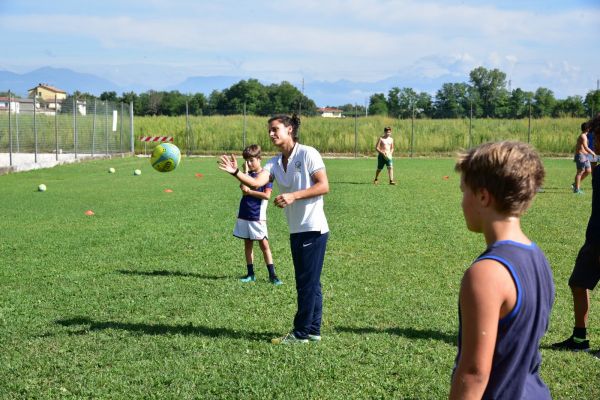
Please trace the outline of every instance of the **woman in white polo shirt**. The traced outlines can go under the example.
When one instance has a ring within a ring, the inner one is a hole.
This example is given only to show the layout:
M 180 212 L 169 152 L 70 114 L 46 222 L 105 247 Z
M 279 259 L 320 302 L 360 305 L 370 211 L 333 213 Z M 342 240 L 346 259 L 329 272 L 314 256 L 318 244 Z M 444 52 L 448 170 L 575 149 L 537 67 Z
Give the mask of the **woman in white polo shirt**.
M 269 119 L 269 135 L 274 145 L 280 149 L 281 153 L 270 159 L 264 167 L 262 172 L 254 178 L 239 172 L 237 161 L 234 156 L 221 156 L 218 168 L 231 174 L 244 184 L 251 187 L 260 187 L 271 181 L 277 181 L 281 193 L 273 200 L 276 206 L 284 209 L 290 233 L 290 243 L 295 272 L 298 307 L 294 320 L 294 329 L 286 335 L 272 340 L 273 344 L 283 344 L 304 343 L 321 340 L 322 296 L 320 279 L 329 232 L 327 221 L 323 209 L 323 195 L 329 193 L 329 185 L 324 164 L 319 152 L 312 147 L 303 145 L 297 142 L 297 135 L 300 124 L 299 118 L 295 114 L 290 117 L 286 115 L 278 115 Z

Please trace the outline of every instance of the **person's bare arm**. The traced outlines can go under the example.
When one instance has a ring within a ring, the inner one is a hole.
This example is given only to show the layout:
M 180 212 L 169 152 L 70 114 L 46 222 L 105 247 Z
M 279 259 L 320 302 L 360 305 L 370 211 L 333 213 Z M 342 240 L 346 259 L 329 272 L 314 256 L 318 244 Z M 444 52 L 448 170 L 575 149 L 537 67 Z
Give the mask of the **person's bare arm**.
M 277 207 L 283 208 L 291 204 L 297 200 L 315 197 L 321 195 L 327 194 L 329 191 L 329 185 L 327 175 L 325 169 L 320 169 L 314 173 L 311 177 L 314 183 L 310 188 L 290 193 L 282 193 L 275 198 L 274 203 Z
M 596 153 L 592 150 L 589 148 L 588 143 L 587 135 L 582 135 L 582 147 L 585 152 L 594 156 L 596 156 Z
M 376 151 L 381 154 L 384 155 L 385 155 L 385 150 L 382 140 L 381 142 L 381 138 L 379 138 L 377 143 L 376 146 Z
M 272 190 L 270 189 L 265 189 L 265 191 L 264 192 L 253 190 L 244 185 L 241 186 L 243 186 L 242 191 L 246 195 L 247 195 L 264 200 L 269 200 L 271 196 Z
M 510 274 L 502 265 L 493 260 L 481 260 L 472 265 L 465 273 L 461 286 L 459 299 L 460 303 L 462 331 L 461 352 L 453 378 L 449 398 L 454 399 L 481 399 L 490 378 L 493 357 L 495 349 L 499 320 L 512 309 L 510 305 L 516 302 L 516 290 Z
M 245 174 L 239 170 L 236 158 L 233 154 L 229 155 L 222 155 L 218 161 L 219 169 L 229 173 L 239 180 L 243 184 L 251 188 L 257 188 L 265 185 L 269 182 L 270 178 L 270 174 L 265 170 L 261 171 L 255 178 Z

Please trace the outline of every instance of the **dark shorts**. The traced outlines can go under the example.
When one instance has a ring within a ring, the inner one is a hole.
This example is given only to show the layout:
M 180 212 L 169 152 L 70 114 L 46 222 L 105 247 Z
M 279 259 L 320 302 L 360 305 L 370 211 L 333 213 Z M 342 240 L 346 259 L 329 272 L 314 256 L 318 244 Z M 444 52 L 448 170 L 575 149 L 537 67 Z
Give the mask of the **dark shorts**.
M 580 250 L 576 259 L 574 268 L 569 281 L 569 286 L 573 286 L 593 290 L 600 280 L 600 242 L 594 243 L 586 241 Z
M 384 166 L 388 166 L 386 167 L 391 168 L 393 167 L 393 161 L 390 157 L 389 159 L 385 157 L 380 153 L 378 153 L 378 158 L 377 169 L 379 170 L 383 169 Z
M 590 159 L 587 154 L 575 154 L 574 160 L 576 163 L 576 167 L 579 171 L 580 170 L 590 169 L 591 167 Z

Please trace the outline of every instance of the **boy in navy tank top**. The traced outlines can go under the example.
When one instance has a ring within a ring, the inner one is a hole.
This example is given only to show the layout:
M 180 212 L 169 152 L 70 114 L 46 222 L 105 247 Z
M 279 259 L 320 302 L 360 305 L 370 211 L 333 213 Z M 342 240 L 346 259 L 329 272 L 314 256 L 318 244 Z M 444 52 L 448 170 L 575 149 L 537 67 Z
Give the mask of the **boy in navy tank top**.
M 539 344 L 547 329 L 554 296 L 552 273 L 543 252 L 525 236 L 520 227 L 520 217 L 528 207 L 543 182 L 544 170 L 539 158 L 531 146 L 518 142 L 486 143 L 463 154 L 455 166 L 456 171 L 461 173 L 462 207 L 467 229 L 484 235 L 487 248 L 464 273 L 459 294 L 459 323 L 458 352 L 452 376 L 450 399 L 551 399 L 549 390 L 539 376 L 541 360 Z

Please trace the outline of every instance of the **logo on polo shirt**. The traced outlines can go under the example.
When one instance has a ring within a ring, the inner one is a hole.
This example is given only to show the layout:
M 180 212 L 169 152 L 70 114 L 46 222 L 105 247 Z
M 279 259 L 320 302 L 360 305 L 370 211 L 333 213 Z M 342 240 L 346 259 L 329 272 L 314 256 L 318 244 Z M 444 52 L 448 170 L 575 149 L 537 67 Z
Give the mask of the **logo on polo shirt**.
M 301 163 L 300 161 L 296 161 L 295 163 L 295 167 L 296 171 L 300 171 L 301 169 Z

